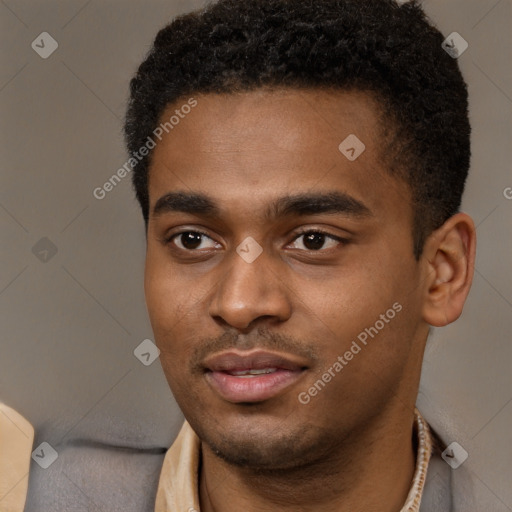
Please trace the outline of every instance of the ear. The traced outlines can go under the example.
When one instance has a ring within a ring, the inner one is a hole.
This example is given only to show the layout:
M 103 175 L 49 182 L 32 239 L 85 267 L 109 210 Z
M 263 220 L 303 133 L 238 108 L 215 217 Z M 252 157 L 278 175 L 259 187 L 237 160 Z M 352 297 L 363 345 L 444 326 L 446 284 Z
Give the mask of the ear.
M 426 272 L 424 293 L 423 318 L 428 324 L 438 327 L 447 325 L 458 319 L 462 312 L 463 307 L 471 286 L 474 270 L 476 247 L 476 231 L 473 220 L 466 213 L 458 213 L 450 218 L 438 229 L 431 234 L 426 241 L 422 258 L 425 263 Z

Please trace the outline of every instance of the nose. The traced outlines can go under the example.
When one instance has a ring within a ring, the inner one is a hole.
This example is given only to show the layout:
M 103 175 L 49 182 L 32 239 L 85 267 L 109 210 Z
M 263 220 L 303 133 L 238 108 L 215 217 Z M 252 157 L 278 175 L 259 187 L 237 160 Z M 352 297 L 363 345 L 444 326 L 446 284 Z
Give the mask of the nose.
M 255 260 L 249 263 L 233 251 L 232 255 L 225 262 L 226 270 L 222 272 L 210 306 L 209 314 L 219 323 L 233 327 L 241 331 L 245 331 L 251 328 L 252 324 L 265 320 L 268 323 L 285 322 L 291 316 L 291 306 L 284 278 L 284 274 L 277 269 L 277 265 L 272 266 L 269 256 L 264 252 Z

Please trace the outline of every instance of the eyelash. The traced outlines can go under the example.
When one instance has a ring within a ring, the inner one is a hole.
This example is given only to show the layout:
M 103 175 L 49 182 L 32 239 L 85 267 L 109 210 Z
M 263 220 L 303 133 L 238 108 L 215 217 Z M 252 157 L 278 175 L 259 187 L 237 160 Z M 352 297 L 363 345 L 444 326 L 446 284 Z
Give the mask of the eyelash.
M 320 234 L 339 242 L 343 245 L 347 244 L 349 240 L 332 234 L 332 233 L 317 228 L 317 229 L 306 228 L 297 232 L 294 237 L 292 241 L 296 240 L 302 236 L 309 234 Z M 192 230 L 184 230 L 173 234 L 168 237 L 163 238 L 162 240 L 165 245 L 171 244 L 172 240 L 177 237 L 184 234 L 189 233 L 199 234 L 211 239 L 211 237 L 206 233 L 197 229 Z M 189 252 L 195 252 L 199 250 L 195 249 L 182 249 L 177 247 L 178 250 Z M 320 249 L 316 251 L 312 250 L 308 252 L 327 252 L 326 250 Z

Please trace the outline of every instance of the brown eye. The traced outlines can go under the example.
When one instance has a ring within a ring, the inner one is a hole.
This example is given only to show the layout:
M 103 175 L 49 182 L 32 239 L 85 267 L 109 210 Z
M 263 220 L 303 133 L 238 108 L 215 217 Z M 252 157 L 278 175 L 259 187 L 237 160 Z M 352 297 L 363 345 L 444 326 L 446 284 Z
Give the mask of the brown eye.
M 332 234 L 317 230 L 311 230 L 298 233 L 300 234 L 294 239 L 296 240 L 303 238 L 302 247 L 297 247 L 300 249 L 304 248 L 305 250 L 312 251 L 319 251 L 333 248 L 340 244 L 344 242 L 344 240 Z M 329 241 L 331 242 L 326 249 L 325 245 Z
M 215 245 L 208 247 L 201 247 L 201 245 L 204 241 L 205 238 L 213 242 L 206 234 L 201 232 L 195 231 L 182 231 L 184 232 L 177 233 L 173 235 L 168 239 L 168 243 L 173 243 L 180 249 L 190 251 L 198 250 L 199 249 L 211 248 Z

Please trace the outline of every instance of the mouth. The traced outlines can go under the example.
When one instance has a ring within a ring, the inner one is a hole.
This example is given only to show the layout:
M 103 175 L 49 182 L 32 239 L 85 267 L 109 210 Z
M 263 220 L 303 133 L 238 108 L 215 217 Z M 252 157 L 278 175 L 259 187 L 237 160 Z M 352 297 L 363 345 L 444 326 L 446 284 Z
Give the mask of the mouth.
M 205 368 L 205 377 L 209 385 L 220 397 L 229 402 L 236 403 L 262 402 L 281 394 L 301 377 L 307 368 L 303 361 L 291 356 L 269 352 L 255 351 L 248 353 L 229 351 L 214 356 L 207 359 L 204 364 Z

